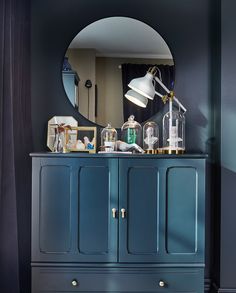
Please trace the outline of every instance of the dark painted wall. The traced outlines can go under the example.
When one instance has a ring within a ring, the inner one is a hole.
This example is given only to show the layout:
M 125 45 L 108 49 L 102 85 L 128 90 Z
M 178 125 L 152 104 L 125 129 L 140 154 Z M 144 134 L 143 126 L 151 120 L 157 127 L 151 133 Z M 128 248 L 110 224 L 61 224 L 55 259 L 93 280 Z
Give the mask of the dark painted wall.
M 235 35 L 236 21 L 235 15 L 236 7 L 236 1 L 232 0 L 223 0 L 221 13 L 222 19 L 222 35 L 221 48 L 222 52 L 221 57 L 221 104 L 221 162 L 222 166 L 221 173 L 221 221 L 220 264 L 220 287 L 224 289 L 227 288 L 235 288 L 233 292 L 236 292 L 236 227 L 236 156 L 235 152 L 236 136 L 236 60 L 235 56 L 236 50 L 236 33 Z
M 151 26 L 163 36 L 169 46 L 174 57 L 176 68 L 176 78 L 175 89 L 176 93 L 188 110 L 186 117 L 186 146 L 188 151 L 207 152 L 214 147 L 215 130 L 214 125 L 214 108 L 212 96 L 212 73 L 214 69 L 212 56 L 212 42 L 211 38 L 212 30 L 211 0 L 147 0 L 143 1 L 123 0 L 116 1 L 104 0 L 97 1 L 93 0 L 50 0 L 44 1 L 32 0 L 31 54 L 32 78 L 32 115 L 34 134 L 34 151 L 46 150 L 46 130 L 47 122 L 53 115 L 72 115 L 78 120 L 80 125 L 89 125 L 90 123 L 78 114 L 71 106 L 64 92 L 61 77 L 61 63 L 65 52 L 70 42 L 79 31 L 92 22 L 105 17 L 118 16 L 132 17 L 144 22 Z M 210 277 L 211 247 L 211 197 L 207 196 L 207 235 L 206 276 Z M 208 181 L 208 194 L 212 192 L 211 185 L 212 180 L 211 175 L 211 166 Z
M 168 44 L 173 54 L 176 66 L 176 84 L 175 89 L 176 93 L 188 110 L 186 117 L 187 121 L 187 136 L 186 143 L 188 151 L 206 151 L 212 135 L 211 130 L 211 104 L 209 82 L 210 75 L 209 32 L 209 1 L 203 0 L 182 0 L 178 1 L 168 0 L 147 0 L 143 1 L 121 0 L 117 1 L 103 0 L 98 1 L 90 0 L 52 0 L 44 1 L 32 0 L 32 103 L 32 110 L 35 151 L 46 150 L 46 123 L 53 115 L 72 115 L 79 121 L 81 125 L 88 124 L 72 107 L 68 101 L 63 89 L 60 72 L 62 59 L 66 49 L 73 37 L 88 24 L 101 18 L 113 16 L 123 16 L 132 17 L 147 23 L 160 33 Z

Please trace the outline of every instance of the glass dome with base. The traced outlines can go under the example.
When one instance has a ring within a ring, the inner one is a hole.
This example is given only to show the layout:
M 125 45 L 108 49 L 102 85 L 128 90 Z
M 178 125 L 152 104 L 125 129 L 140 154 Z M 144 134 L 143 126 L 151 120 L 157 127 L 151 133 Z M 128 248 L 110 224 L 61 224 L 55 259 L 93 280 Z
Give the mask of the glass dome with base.
M 135 118 L 134 115 L 131 115 L 128 119 L 128 121 L 124 123 L 121 129 L 121 133 L 122 141 L 127 142 L 125 143 L 131 144 L 135 143 L 140 146 L 141 145 L 142 137 L 141 138 L 142 132 L 142 128 L 140 124 L 136 121 L 133 119 Z
M 163 120 L 163 145 L 162 152 L 168 154 L 180 154 L 185 152 L 185 118 L 184 114 L 179 111 L 171 111 L 173 112 L 168 112 L 164 115 Z
M 115 128 L 112 127 L 110 123 L 108 123 L 107 127 L 103 128 L 101 132 L 101 149 L 106 152 L 111 152 L 116 151 L 116 150 L 117 132 Z
M 151 121 L 148 121 L 143 127 L 143 148 L 146 153 L 150 154 L 154 154 L 158 153 L 159 145 L 159 130 L 158 126 L 155 122 Z

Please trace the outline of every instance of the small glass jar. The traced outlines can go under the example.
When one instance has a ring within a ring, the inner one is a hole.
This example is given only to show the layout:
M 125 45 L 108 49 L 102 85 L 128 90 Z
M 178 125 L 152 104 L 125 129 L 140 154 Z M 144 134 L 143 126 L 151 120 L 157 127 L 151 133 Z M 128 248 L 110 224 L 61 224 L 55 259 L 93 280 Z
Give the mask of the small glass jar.
M 147 122 L 143 127 L 143 149 L 144 149 L 146 153 L 153 154 L 158 153 L 159 145 L 159 130 L 158 126 L 155 122 L 151 121 L 149 122 Z
M 111 126 L 112 125 L 108 123 L 107 127 L 103 128 L 101 132 L 101 149 L 104 151 L 108 152 L 112 152 L 116 150 L 117 133 L 116 129 Z
M 172 114 L 169 112 L 166 113 L 163 118 L 163 147 L 162 151 L 163 153 L 172 154 L 179 154 L 184 153 L 185 149 L 185 118 L 184 114 L 179 111 L 172 111 Z
M 142 137 L 142 128 L 140 124 L 136 121 L 133 119 L 135 118 L 134 115 L 131 115 L 128 119 L 128 121 L 124 123 L 121 129 L 121 137 L 122 141 L 127 142 L 125 143 L 131 144 L 135 143 L 140 146 L 141 145 Z

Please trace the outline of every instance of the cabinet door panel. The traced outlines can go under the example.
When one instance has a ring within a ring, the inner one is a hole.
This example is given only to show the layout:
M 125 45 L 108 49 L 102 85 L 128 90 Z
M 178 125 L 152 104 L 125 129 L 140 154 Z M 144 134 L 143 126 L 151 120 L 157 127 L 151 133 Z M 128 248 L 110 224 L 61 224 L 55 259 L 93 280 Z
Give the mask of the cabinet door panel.
M 88 166 L 86 167 L 81 167 L 79 173 L 79 210 L 78 221 L 79 225 L 78 229 L 79 233 L 79 251 L 83 254 L 104 254 L 108 252 L 108 239 L 109 211 L 109 169 L 106 167 L 98 167 Z M 92 177 L 92 182 L 90 182 Z
M 166 204 L 167 208 L 166 223 L 167 228 L 166 241 L 166 245 L 167 253 L 172 254 L 196 253 L 197 247 L 197 236 L 196 232 L 197 226 L 197 178 L 197 174 L 195 168 L 173 167 L 168 169 L 167 174 L 167 200 Z
M 136 262 L 155 262 L 159 252 L 159 212 L 160 208 L 159 185 L 159 172 L 157 166 L 150 164 L 150 160 L 121 160 L 120 165 L 120 210 L 125 207 L 126 211 L 125 218 L 120 217 L 120 243 L 120 261 L 125 262 L 129 261 Z
M 61 165 L 57 166 L 52 166 L 48 165 L 41 168 L 40 181 L 40 201 L 39 224 L 40 229 L 39 233 L 40 243 L 40 251 L 46 253 L 67 253 L 70 249 L 71 242 L 70 239 L 71 229 L 70 220 L 71 216 L 70 211 L 71 200 L 70 183 L 70 167 Z
M 158 178 L 158 173 L 156 169 L 151 167 L 135 167 L 129 169 L 128 176 L 128 181 L 127 208 L 128 212 L 127 216 L 128 222 L 128 249 L 129 253 L 134 254 L 153 254 L 157 253 L 158 249 L 158 194 L 157 192 L 158 184 L 157 176 Z M 145 172 L 145 177 L 142 176 Z M 151 230 L 153 233 L 149 234 Z M 137 226 L 137 229 L 133 228 Z

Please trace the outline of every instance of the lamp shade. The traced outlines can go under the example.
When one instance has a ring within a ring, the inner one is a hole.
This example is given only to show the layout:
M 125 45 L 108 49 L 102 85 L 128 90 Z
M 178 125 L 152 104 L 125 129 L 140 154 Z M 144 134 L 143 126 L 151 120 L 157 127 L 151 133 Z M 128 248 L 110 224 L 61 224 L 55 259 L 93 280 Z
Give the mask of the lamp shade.
M 141 107 L 146 108 L 148 101 L 148 99 L 142 95 L 137 92 L 133 90 L 129 90 L 125 95 L 126 98 L 135 104 Z
M 151 73 L 147 72 L 145 76 L 140 78 L 136 78 L 132 80 L 131 81 L 128 85 L 131 89 L 142 95 L 147 98 L 153 100 L 155 95 L 155 88 L 153 82 L 153 76 Z

